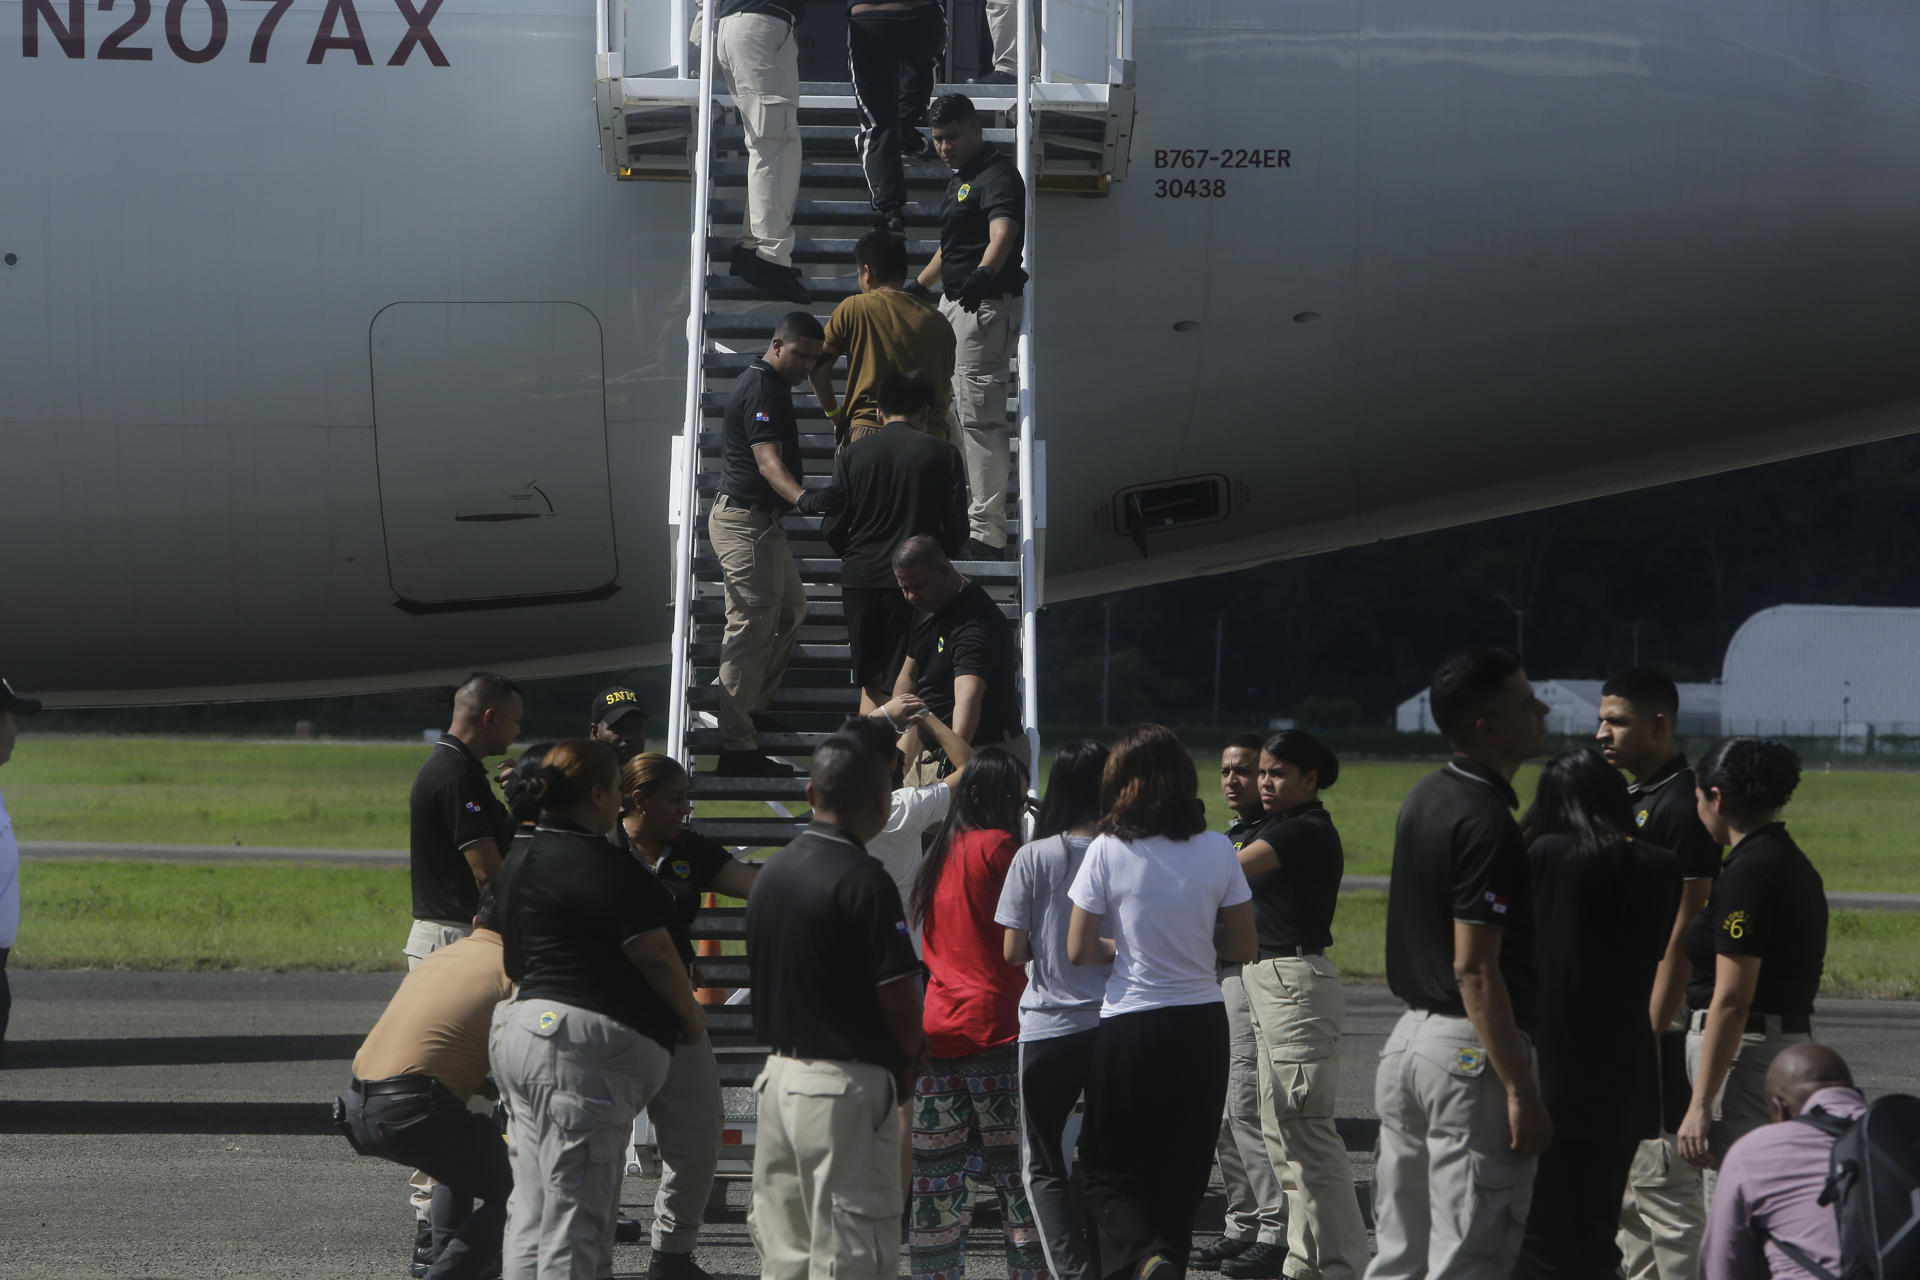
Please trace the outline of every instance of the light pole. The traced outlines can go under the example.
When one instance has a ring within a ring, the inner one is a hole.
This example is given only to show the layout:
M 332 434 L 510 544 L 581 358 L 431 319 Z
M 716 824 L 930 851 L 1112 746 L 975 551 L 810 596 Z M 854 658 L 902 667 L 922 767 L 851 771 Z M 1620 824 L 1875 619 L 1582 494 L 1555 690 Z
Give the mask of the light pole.
M 1113 608 L 1127 592 L 1123 591 L 1106 598 L 1102 603 L 1104 615 L 1103 624 L 1103 653 L 1100 710 L 1100 724 L 1103 729 L 1110 726 L 1109 702 L 1111 654 L 1111 621 Z
M 1216 614 L 1216 635 L 1212 697 L 1212 717 L 1209 723 L 1215 726 L 1220 725 L 1221 709 L 1221 691 L 1225 617 L 1247 597 L 1244 592 L 1234 598 Z
M 1496 593 L 1495 598 L 1512 612 L 1516 619 L 1516 643 L 1514 652 L 1517 656 L 1524 654 L 1524 623 L 1525 609 L 1515 605 L 1503 595 Z

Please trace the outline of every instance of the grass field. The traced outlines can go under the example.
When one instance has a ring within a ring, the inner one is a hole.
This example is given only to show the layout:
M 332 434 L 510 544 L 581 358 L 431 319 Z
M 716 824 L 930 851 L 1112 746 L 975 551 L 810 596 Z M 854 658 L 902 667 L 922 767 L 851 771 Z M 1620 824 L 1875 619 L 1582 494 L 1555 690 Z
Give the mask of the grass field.
M 427 748 L 418 744 L 246 743 L 139 738 L 28 738 L 0 777 L 0 788 L 21 840 L 404 849 L 407 789 Z M 22 874 L 24 924 L 10 963 L 19 967 L 372 971 L 397 969 L 408 922 L 405 870 L 278 863 L 195 864 L 36 860 Z M 1819 772 L 1805 777 L 1788 817 L 1832 890 L 1920 891 L 1909 853 L 1920 840 L 1920 773 Z M 1835 912 L 1824 989 L 1833 993 L 1920 997 L 1920 913 Z M 1350 872 L 1384 875 L 1389 868 L 1393 824 L 1402 798 L 1431 763 L 1354 761 L 1325 797 L 1345 840 Z M 1383 977 L 1385 896 L 1366 892 L 1343 897 L 1332 957 L 1357 979 Z M 1228 818 L 1208 761 L 1201 761 L 1201 782 L 1217 827 Z M 706 816 L 756 812 L 751 804 L 702 805 Z M 1531 791 L 1531 769 L 1518 779 L 1523 802 Z

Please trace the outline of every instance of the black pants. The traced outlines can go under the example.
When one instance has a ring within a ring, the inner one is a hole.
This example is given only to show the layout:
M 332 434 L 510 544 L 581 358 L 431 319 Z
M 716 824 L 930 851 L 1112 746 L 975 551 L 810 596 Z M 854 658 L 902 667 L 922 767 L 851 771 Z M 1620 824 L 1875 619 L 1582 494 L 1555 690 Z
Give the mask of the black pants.
M 849 59 L 854 91 L 863 123 L 855 142 L 876 211 L 899 210 L 907 201 L 901 154 L 904 140 L 925 125 L 937 66 L 945 45 L 945 15 L 940 3 L 925 3 L 909 9 L 872 11 L 848 16 Z
M 1538 1162 L 1521 1255 L 1513 1273 L 1515 1280 L 1616 1280 L 1623 1255 L 1614 1243 L 1621 1205 L 1637 1143 L 1583 1141 L 1555 1136 L 1551 1147 Z
M 1128 1277 L 1148 1257 L 1158 1253 L 1184 1274 L 1189 1254 L 1194 1216 L 1207 1189 L 1227 1091 L 1229 1036 L 1224 1004 L 1215 1002 L 1104 1017 L 1096 1034 L 1081 1147 L 1099 1271 L 1103 1277 Z
M 1020 1042 L 1019 1088 L 1022 1132 L 1022 1175 L 1048 1268 L 1056 1280 L 1093 1280 L 1085 1217 L 1083 1179 L 1069 1176 L 1069 1162 L 1063 1149 L 1064 1131 L 1091 1073 L 1097 1029 L 1041 1040 Z
M 360 1154 L 383 1157 L 405 1167 L 419 1169 L 436 1180 L 435 1205 L 437 1216 L 451 1210 L 459 1198 L 483 1200 L 441 1249 L 428 1275 L 433 1280 L 454 1280 L 487 1274 L 499 1261 L 512 1176 L 506 1145 L 492 1121 L 471 1111 L 439 1083 L 426 1077 L 401 1077 L 421 1084 L 405 1093 L 366 1095 L 356 1088 L 345 1096 L 348 1137 Z

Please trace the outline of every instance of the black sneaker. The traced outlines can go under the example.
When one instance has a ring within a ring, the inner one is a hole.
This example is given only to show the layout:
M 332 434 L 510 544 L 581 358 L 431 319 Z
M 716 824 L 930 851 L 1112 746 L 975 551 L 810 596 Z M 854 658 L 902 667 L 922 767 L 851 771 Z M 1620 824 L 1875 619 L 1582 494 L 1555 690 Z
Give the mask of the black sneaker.
M 902 142 L 901 153 L 903 161 L 914 162 L 930 162 L 938 159 L 938 154 L 930 136 L 917 129 L 910 129 Z
M 812 302 L 811 294 L 805 287 L 796 268 L 780 265 L 763 258 L 745 246 L 736 244 L 730 254 L 730 274 L 741 279 L 756 289 L 773 297 L 803 305 Z
M 876 229 L 885 231 L 895 238 L 904 239 L 906 235 L 906 225 L 903 212 L 897 207 L 880 211 L 875 220 Z
M 645 1235 L 644 1226 L 636 1219 L 623 1213 L 617 1216 L 615 1227 L 615 1242 L 619 1244 L 635 1244 L 641 1242 Z
M 795 777 L 797 772 L 792 766 L 755 751 L 730 751 L 724 750 L 719 753 L 714 771 L 715 776 L 750 777 Z
M 654 1250 L 646 1274 L 647 1280 L 712 1280 L 711 1276 L 694 1261 L 691 1253 L 670 1253 Z
M 1189 1268 L 1204 1270 L 1219 1270 L 1225 1261 L 1237 1257 L 1248 1250 L 1254 1242 L 1234 1239 L 1224 1236 L 1209 1245 L 1191 1251 L 1189 1261 Z
M 1011 72 L 994 70 L 973 79 L 969 83 L 979 85 L 1011 85 L 1016 83 L 1016 75 Z
M 1285 1249 L 1272 1243 L 1256 1242 L 1222 1263 L 1220 1269 L 1222 1275 L 1233 1280 L 1279 1280 L 1287 1254 Z
M 1009 547 L 995 547 L 970 537 L 965 541 L 960 558 L 964 560 L 999 562 L 1009 558 Z
M 750 718 L 757 731 L 767 733 L 788 733 L 799 732 L 793 724 L 767 713 L 752 713 Z

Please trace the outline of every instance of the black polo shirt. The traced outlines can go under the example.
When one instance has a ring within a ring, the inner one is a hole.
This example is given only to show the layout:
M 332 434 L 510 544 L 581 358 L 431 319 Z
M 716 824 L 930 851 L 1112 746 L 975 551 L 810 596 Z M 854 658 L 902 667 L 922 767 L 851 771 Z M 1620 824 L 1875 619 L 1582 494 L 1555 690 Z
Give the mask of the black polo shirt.
M 1684 754 L 1678 754 L 1644 781 L 1629 785 L 1636 824 L 1643 839 L 1657 847 L 1674 851 L 1686 880 L 1716 880 L 1721 870 L 1722 848 L 1709 834 L 1697 815 L 1695 776 Z
M 1010 254 L 998 273 L 1001 297 L 1021 294 L 1029 275 L 1022 267 L 1026 205 L 1026 186 L 1012 159 L 988 142 L 968 164 L 954 174 L 947 187 L 940 212 L 941 230 L 942 285 L 946 296 L 957 297 L 968 277 L 978 268 L 989 243 L 991 222 L 1010 218 L 1019 228 Z
M 746 927 L 755 1031 L 760 1041 L 789 1056 L 864 1062 L 898 1071 L 907 1058 L 887 1027 L 875 990 L 880 985 L 917 976 L 920 971 L 896 886 L 883 866 L 848 831 L 816 821 L 764 865 L 748 903 Z
M 710 891 L 715 877 L 735 859 L 725 847 L 690 828 L 684 830 L 663 852 L 657 864 L 647 869 L 670 896 L 672 904 L 669 927 L 682 960 L 691 966 L 695 956 L 690 929 L 701 907 L 703 895 Z M 635 853 L 635 860 L 645 867 L 644 861 Z
M 1466 1013 L 1453 971 L 1455 921 L 1504 930 L 1499 962 L 1519 1027 L 1528 1031 L 1534 1022 L 1533 932 L 1528 867 L 1521 835 L 1512 815 L 1519 802 L 1509 781 L 1484 765 L 1459 756 L 1415 785 L 1403 805 L 1397 823 L 1389 893 L 1386 958 L 1390 988 L 1410 1007 L 1462 1018 Z
M 634 860 L 602 837 L 544 814 L 531 840 L 509 858 L 502 871 L 498 893 L 506 974 L 517 983 L 520 1000 L 550 999 L 603 1014 L 673 1050 L 680 1030 L 679 1018 L 625 954 L 625 945 L 636 937 L 670 926 L 673 901 L 667 891 Z
M 980 745 L 997 744 L 1021 730 L 1023 717 L 1017 686 L 1018 654 L 1012 625 L 1001 613 L 998 606 L 977 583 L 969 581 L 938 613 L 917 613 L 908 637 L 907 655 L 918 663 L 917 693 L 933 713 L 951 725 L 957 677 L 969 675 L 983 677 L 986 686 L 972 741 Z
M 1649 994 L 1668 941 L 1680 899 L 1681 873 L 1676 855 L 1645 840 L 1621 841 L 1584 856 L 1565 835 L 1540 836 L 1529 847 L 1539 1019 L 1534 1035 L 1542 1093 L 1558 1136 L 1610 1143 L 1653 1137 L 1659 1132 L 1660 1096 L 1656 1041 L 1647 1016 Z
M 1716 955 L 1758 956 L 1762 960 L 1750 1012 L 1789 1016 L 1810 1016 L 1823 971 L 1828 929 L 1828 910 L 1822 877 L 1788 834 L 1784 824 L 1776 822 L 1751 833 L 1733 847 L 1701 913 L 1685 929 L 1682 946 L 1693 971 L 1686 993 L 1689 1009 L 1704 1009 L 1710 1004 L 1715 985 Z
M 478 905 L 478 886 L 462 850 L 481 840 L 492 840 L 503 858 L 510 844 L 515 824 L 493 789 L 482 764 L 459 738 L 444 733 L 436 742 L 416 775 L 409 798 L 412 910 L 413 918 L 462 922 L 470 921 Z
M 967 537 L 968 486 L 960 451 L 952 444 L 920 432 L 904 421 L 894 421 L 842 449 L 836 458 L 833 478 L 823 498 L 824 534 L 830 547 L 843 558 L 843 586 L 865 589 L 898 589 L 890 558 L 901 542 L 912 536 L 932 536 L 950 557 L 959 557 Z
M 797 482 L 802 476 L 797 422 L 793 411 L 791 389 L 763 360 L 755 360 L 737 379 L 725 407 L 722 432 L 723 466 L 720 493 L 767 511 L 785 511 L 788 507 L 761 475 L 754 457 L 754 445 L 776 443 L 786 468 Z
M 1329 814 L 1319 801 L 1311 801 L 1288 812 L 1269 816 L 1247 843 L 1264 842 L 1276 853 L 1279 867 L 1249 877 L 1261 959 L 1297 955 L 1297 949 L 1323 952 L 1332 944 L 1331 925 L 1337 904 L 1344 867 L 1343 846 Z
M 1242 849 L 1269 820 L 1269 816 L 1263 810 L 1250 817 L 1235 816 L 1226 833 L 1236 850 Z

